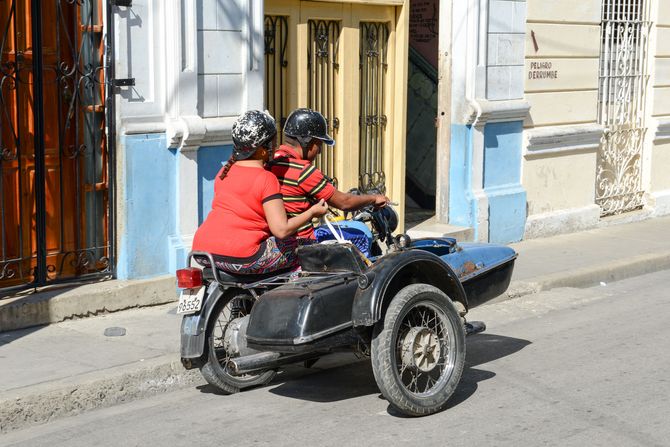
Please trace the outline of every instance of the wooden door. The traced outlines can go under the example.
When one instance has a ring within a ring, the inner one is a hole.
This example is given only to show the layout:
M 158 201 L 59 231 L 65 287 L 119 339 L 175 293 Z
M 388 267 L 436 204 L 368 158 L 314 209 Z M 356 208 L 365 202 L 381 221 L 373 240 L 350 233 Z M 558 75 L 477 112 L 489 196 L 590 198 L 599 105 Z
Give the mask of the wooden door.
M 0 202 L 2 249 L 0 253 L 0 290 L 17 285 L 36 285 L 37 267 L 45 269 L 43 283 L 64 280 L 89 274 L 109 271 L 109 253 L 108 222 L 109 212 L 104 93 L 102 0 L 75 2 L 52 0 L 40 2 L 42 70 L 38 73 L 33 48 L 33 18 L 30 0 L 0 1 L 0 25 L 3 29 L 0 93 L 0 122 L 2 129 L 2 160 L 0 164 L 2 179 Z M 43 116 L 43 132 L 37 142 L 40 150 L 36 151 L 35 116 Z M 44 191 L 44 206 L 37 209 L 36 193 Z M 36 101 L 35 89 L 38 82 L 42 87 L 42 101 Z M 43 251 L 38 248 L 38 228 L 43 231 Z M 43 181 L 38 181 L 37 171 L 43 172 Z M 37 253 L 43 253 L 44 260 L 40 263 Z

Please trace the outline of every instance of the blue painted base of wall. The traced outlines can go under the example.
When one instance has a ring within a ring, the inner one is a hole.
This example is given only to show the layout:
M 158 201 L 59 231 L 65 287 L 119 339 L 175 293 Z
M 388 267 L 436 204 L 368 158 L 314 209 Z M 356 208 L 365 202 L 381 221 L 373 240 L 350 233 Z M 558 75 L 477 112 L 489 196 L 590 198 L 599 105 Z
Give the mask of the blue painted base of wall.
M 451 130 L 451 147 L 449 180 L 450 184 L 449 193 L 449 223 L 460 226 L 470 227 L 476 230 L 477 214 L 477 208 L 471 185 L 472 181 L 472 130 L 470 126 L 460 125 L 452 125 Z
M 189 251 L 189 247 L 187 247 L 182 239 L 179 235 L 173 235 L 168 237 L 168 271 L 171 273 L 186 266 L 186 259 Z
M 216 175 L 232 154 L 233 145 L 226 145 L 220 146 L 204 147 L 199 149 L 197 160 L 198 168 L 199 190 L 198 204 L 199 214 L 199 222 L 202 223 L 211 209 L 212 201 L 214 197 L 214 182 Z
M 473 128 L 465 125 L 452 125 L 450 172 L 450 195 L 449 224 L 474 228 L 474 237 L 478 240 L 480 232 L 479 222 L 488 222 L 488 242 L 503 243 L 517 242 L 523 238 L 526 216 L 526 194 L 521 184 L 522 121 L 487 124 L 484 128 L 484 167 L 473 167 Z M 483 168 L 483 189 L 488 201 L 488 216 L 479 216 L 477 201 L 473 192 L 472 177 L 473 169 Z
M 489 203 L 489 242 L 498 243 L 510 243 L 520 241 L 524 236 L 526 217 L 526 191 L 520 186 L 513 186 L 509 187 L 492 188 L 486 190 Z
M 122 192 L 125 199 L 125 208 L 119 215 L 119 229 L 120 233 L 117 266 L 117 278 L 122 279 L 137 279 L 170 273 L 169 262 L 168 237 L 175 234 L 176 172 L 176 151 L 167 149 L 166 137 L 162 134 L 124 136 L 122 140 L 122 147 L 124 151 L 124 171 L 120 179 L 125 179 Z
M 164 133 L 122 136 L 121 148 L 124 152 L 123 172 L 118 179 L 124 182 L 121 186 L 126 205 L 119 211 L 119 242 L 117 262 L 117 278 L 122 279 L 138 279 L 173 273 L 184 266 L 190 246 L 185 245 L 183 237 L 178 231 L 179 213 L 177 195 L 179 152 L 168 148 Z M 214 193 L 213 188 L 215 176 L 232 152 L 232 146 L 202 147 L 197 153 L 198 175 L 198 196 L 192 199 L 198 201 L 198 217 L 200 224 L 209 212 Z
M 214 197 L 214 182 L 216 175 L 229 158 L 232 153 L 232 145 L 221 146 L 203 147 L 198 149 L 197 156 L 198 200 L 198 223 L 202 223 L 211 209 L 212 201 Z M 173 272 L 186 266 L 186 262 L 187 256 L 191 248 L 190 243 L 186 244 L 182 236 L 178 234 L 173 236 L 169 237 L 168 243 L 169 247 L 169 261 L 170 271 Z M 179 220 L 178 210 L 176 210 L 177 216 L 177 220 Z
M 522 134 L 523 128 L 521 120 L 513 122 L 486 124 L 484 131 L 484 188 L 488 198 L 489 206 L 489 241 L 496 243 L 508 243 L 520 241 L 523 237 L 525 229 L 526 211 L 526 194 L 521 184 Z

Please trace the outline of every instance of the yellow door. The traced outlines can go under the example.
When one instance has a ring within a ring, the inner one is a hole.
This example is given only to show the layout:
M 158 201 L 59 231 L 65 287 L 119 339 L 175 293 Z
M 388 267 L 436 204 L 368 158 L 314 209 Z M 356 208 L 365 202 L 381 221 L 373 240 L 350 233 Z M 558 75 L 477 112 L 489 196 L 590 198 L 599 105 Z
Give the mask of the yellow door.
M 368 5 L 339 2 L 318 2 L 294 0 L 267 0 L 265 5 L 266 71 L 266 105 L 281 126 L 290 111 L 298 107 L 310 107 L 324 114 L 337 145 L 324 151 L 316 162 L 325 174 L 335 179 L 340 190 L 356 187 L 381 189 L 395 201 L 402 202 L 404 198 L 404 176 L 407 40 L 407 6 L 398 5 L 398 1 Z

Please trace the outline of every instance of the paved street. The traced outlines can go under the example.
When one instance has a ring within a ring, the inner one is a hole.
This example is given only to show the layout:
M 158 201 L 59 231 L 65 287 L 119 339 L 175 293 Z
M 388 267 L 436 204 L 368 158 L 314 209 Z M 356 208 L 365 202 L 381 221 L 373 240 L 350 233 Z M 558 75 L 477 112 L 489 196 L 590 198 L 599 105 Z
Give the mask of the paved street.
M 319 362 L 316 369 L 293 368 L 267 387 L 231 396 L 216 395 L 205 385 L 92 412 L 0 436 L 0 446 L 142 446 L 187 444 L 236 446 L 257 445 L 409 445 L 461 446 L 482 445 L 559 445 L 563 446 L 670 445 L 670 377 L 670 323 L 670 294 L 665 287 L 670 281 L 670 270 L 589 289 L 561 289 L 474 309 L 470 317 L 487 321 L 488 331 L 468 339 L 468 362 L 460 385 L 447 410 L 434 416 L 415 419 L 397 416 L 379 394 L 368 362 L 341 355 L 332 365 Z

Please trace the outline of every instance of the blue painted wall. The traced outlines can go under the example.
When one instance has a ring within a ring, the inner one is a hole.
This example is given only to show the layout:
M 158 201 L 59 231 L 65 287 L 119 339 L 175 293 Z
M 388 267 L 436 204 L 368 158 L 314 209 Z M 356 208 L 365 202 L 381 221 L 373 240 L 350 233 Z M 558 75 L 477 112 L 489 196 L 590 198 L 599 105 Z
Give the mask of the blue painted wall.
M 475 227 L 477 219 L 477 211 L 471 187 L 473 169 L 472 168 L 472 131 L 471 126 L 461 125 L 452 125 L 451 132 L 450 178 L 449 197 L 449 222 L 454 225 L 469 227 Z
M 521 161 L 522 121 L 487 124 L 484 128 L 484 191 L 488 199 L 489 242 L 506 243 L 519 241 L 523 238 L 526 216 L 526 194 L 521 184 Z M 473 130 L 470 125 L 452 125 L 450 172 L 449 222 L 454 225 L 473 228 L 475 240 L 479 236 L 477 204 L 472 190 L 473 156 Z
M 214 195 L 214 183 L 215 177 L 221 168 L 229 158 L 233 149 L 232 145 L 221 146 L 205 147 L 199 149 L 197 158 L 199 186 L 198 204 L 199 216 L 199 222 L 202 223 L 211 209 L 211 205 Z
M 526 193 L 521 184 L 521 168 L 522 124 L 521 120 L 513 122 L 486 124 L 484 131 L 485 148 L 484 161 L 484 187 L 489 201 L 489 242 L 508 243 L 519 241 L 523 238 L 526 218 Z
M 169 253 L 168 238 L 176 233 L 176 151 L 167 149 L 165 134 L 127 135 L 122 137 L 124 154 L 124 175 L 119 178 L 124 179 L 125 212 L 120 215 L 119 229 L 120 233 L 117 266 L 117 278 L 122 279 L 136 279 L 171 273 L 169 266 Z

